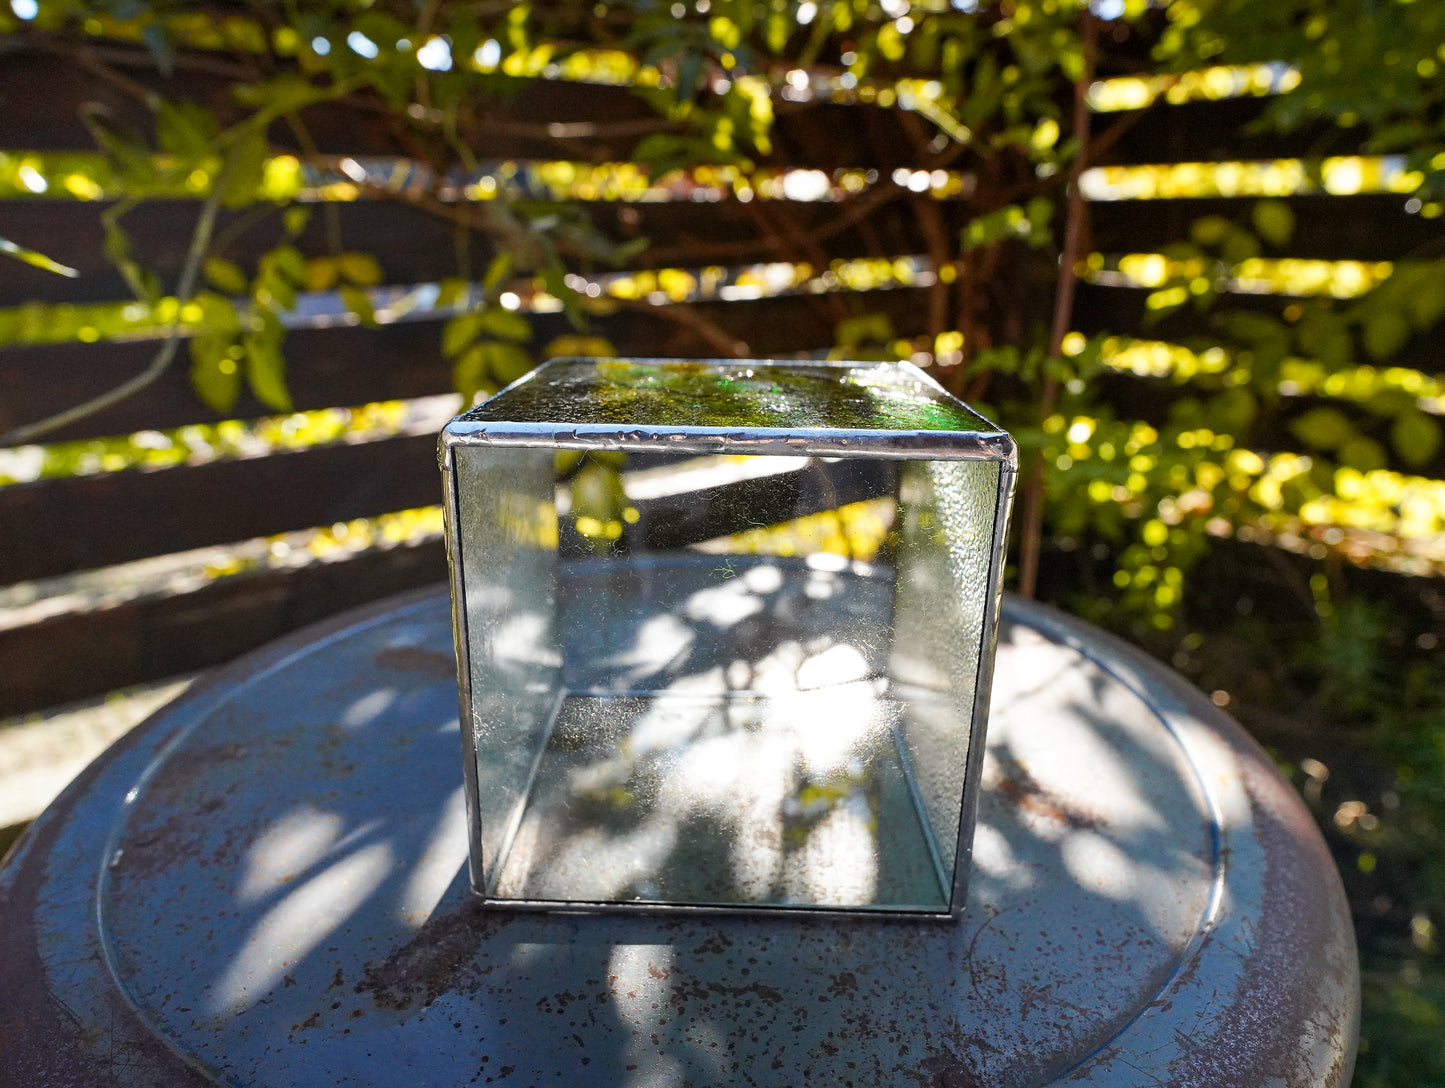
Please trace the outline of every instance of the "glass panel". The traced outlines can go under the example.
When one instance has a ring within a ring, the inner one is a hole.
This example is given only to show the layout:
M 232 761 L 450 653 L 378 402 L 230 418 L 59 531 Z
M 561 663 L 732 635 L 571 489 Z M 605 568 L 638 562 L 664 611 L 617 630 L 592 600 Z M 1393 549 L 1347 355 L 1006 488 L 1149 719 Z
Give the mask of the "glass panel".
M 997 460 L 908 460 L 911 445 L 849 447 L 858 428 L 965 439 L 976 456 L 979 436 L 1002 434 L 910 369 L 884 365 L 663 364 L 611 361 L 553 364 L 464 417 L 454 446 L 486 893 L 495 901 L 786 906 L 946 913 L 950 907 L 990 583 L 1001 469 Z M 809 427 L 807 447 L 784 455 L 739 455 L 729 433 L 692 442 L 700 427 Z M 567 434 L 508 431 L 518 423 L 567 424 Z M 622 424 L 586 450 L 588 424 Z M 660 453 L 658 437 L 682 431 L 681 453 Z
M 908 462 L 902 486 L 894 629 L 890 674 L 895 692 L 905 697 L 908 710 L 901 727 L 902 750 L 935 843 L 941 882 L 952 887 L 985 616 L 991 609 L 989 582 L 1000 469 L 996 461 Z
M 480 825 L 487 887 L 496 880 L 499 860 L 512 833 L 560 693 L 561 656 L 556 617 L 557 524 L 553 495 L 553 450 L 494 450 L 467 446 L 456 451 L 455 470 L 471 693 L 471 727 L 475 741 Z

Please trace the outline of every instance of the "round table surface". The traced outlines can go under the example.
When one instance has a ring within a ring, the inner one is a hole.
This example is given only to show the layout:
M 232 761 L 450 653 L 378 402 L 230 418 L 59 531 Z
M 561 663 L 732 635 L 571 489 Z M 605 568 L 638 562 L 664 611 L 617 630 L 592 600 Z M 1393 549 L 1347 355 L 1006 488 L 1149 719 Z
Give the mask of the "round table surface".
M 1005 599 L 967 911 L 959 923 L 833 917 L 522 913 L 483 910 L 467 887 L 467 836 L 448 597 L 440 589 L 394 599 L 287 638 L 211 676 L 110 749 L 33 825 L 0 874 L 0 1082 L 32 1085 L 739 1085 L 1347 1085 L 1358 1029 L 1358 965 L 1344 894 L 1324 844 L 1299 799 L 1240 728 L 1175 675 L 1120 642 L 1045 608 Z

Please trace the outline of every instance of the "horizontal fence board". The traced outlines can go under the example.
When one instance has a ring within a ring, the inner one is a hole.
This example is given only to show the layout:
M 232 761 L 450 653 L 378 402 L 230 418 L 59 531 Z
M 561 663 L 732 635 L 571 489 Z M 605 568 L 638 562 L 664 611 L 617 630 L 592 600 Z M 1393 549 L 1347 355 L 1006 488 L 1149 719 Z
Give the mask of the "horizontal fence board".
M 1117 133 L 1097 161 L 1107 165 L 1276 159 L 1360 154 L 1361 146 L 1360 131 L 1341 128 L 1328 122 L 1309 123 L 1290 133 L 1252 128 L 1273 100 L 1269 97 L 1244 96 L 1215 100 L 1199 100 L 1178 104 L 1158 103 L 1145 110 L 1093 114 L 1090 132 L 1096 137 L 1107 136 L 1117 125 Z
M 446 574 L 442 544 L 433 541 L 417 545 L 371 550 L 344 560 L 233 576 L 188 593 L 144 598 L 95 611 L 50 617 L 32 625 L 0 631 L 0 717 L 18 714 L 102 691 L 216 665 L 299 626 L 378 597 L 442 578 Z M 894 493 L 898 468 L 893 462 L 847 461 L 830 465 L 815 463 L 797 473 L 718 486 L 701 491 L 637 501 L 640 517 L 622 541 L 657 550 L 674 549 L 715 537 Z M 591 552 L 565 521 L 562 545 L 564 554 L 590 556 Z M 301 490 L 304 480 L 290 481 L 285 487 Z M 433 457 L 429 473 L 439 478 Z
M 440 352 L 440 320 L 393 324 L 379 329 L 344 327 L 292 331 L 285 344 L 292 399 L 297 409 L 332 407 L 449 392 L 451 385 L 450 367 Z M 590 323 L 592 333 L 610 338 L 621 355 L 719 356 L 728 352 L 701 334 L 694 319 L 702 318 L 758 355 L 788 355 L 827 347 L 832 343 L 834 306 L 847 308 L 843 300 L 821 296 L 792 296 L 748 301 L 699 303 L 684 310 L 693 321 L 666 316 L 667 307 L 626 308 Z M 156 349 L 154 341 L 19 347 L 0 352 L 0 432 L 51 415 L 114 386 L 144 368 Z M 215 421 L 223 418 L 197 400 L 189 385 L 183 345 L 178 363 L 152 386 L 128 400 L 48 435 L 46 441 L 86 438 Z M 889 315 L 900 335 L 921 330 L 927 306 L 920 288 L 874 292 L 858 303 L 860 309 Z M 561 314 L 534 315 L 533 351 L 539 352 L 554 337 L 573 331 Z M 227 416 L 242 419 L 274 414 L 246 395 Z M 64 384 L 53 380 L 60 373 L 67 375 Z
M 602 233 L 620 241 L 643 236 L 653 244 L 627 264 L 626 269 L 744 264 L 778 259 L 849 260 L 879 252 L 905 254 L 929 251 L 913 203 L 925 199 L 900 191 L 873 207 L 862 222 L 839 229 L 833 225 L 849 204 L 723 201 L 633 205 L 583 204 Z M 105 261 L 102 251 L 101 205 L 56 201 L 0 201 L 0 236 L 31 246 L 82 273 L 74 280 L 8 259 L 0 269 L 0 304 L 126 301 L 131 296 L 119 274 Z M 1348 196 L 1310 195 L 1288 198 L 1297 225 L 1290 243 L 1268 255 L 1330 260 L 1398 260 L 1439 239 L 1438 222 L 1405 211 L 1406 197 L 1392 193 Z M 336 206 L 342 247 L 370 252 L 380 261 L 386 282 L 396 284 L 432 282 L 459 275 L 453 224 L 422 210 L 385 199 Z M 1249 228 L 1254 199 L 1198 198 L 1090 203 L 1091 247 L 1106 253 L 1155 252 L 1189 237 L 1190 225 L 1203 216 L 1222 216 Z M 144 204 L 124 217 L 140 261 L 160 275 L 164 291 L 175 291 L 199 203 L 167 200 Z M 251 271 L 260 255 L 282 240 L 276 216 L 228 246 L 226 256 Z M 950 247 L 978 209 L 965 201 L 938 203 L 939 224 Z M 325 216 L 319 208 L 297 245 L 309 257 L 329 254 Z M 493 249 L 489 238 L 473 235 L 470 250 L 473 276 L 485 268 Z M 602 264 L 597 273 L 617 271 Z
M 301 451 L 154 470 L 134 470 L 45 481 L 0 489 L 0 585 L 121 563 L 150 556 L 232 542 L 441 502 L 435 435 L 417 435 L 364 443 L 323 446 Z
M 488 158 L 576 157 L 587 161 L 626 160 L 648 132 L 640 123 L 655 122 L 659 131 L 667 125 L 640 97 L 623 87 L 491 75 L 477 81 L 491 90 L 477 134 Z M 1096 115 L 1092 127 L 1097 135 L 1124 121 L 1122 131 L 1107 150 L 1104 162 L 1127 163 L 1285 157 L 1359 152 L 1359 138 L 1351 131 L 1322 123 L 1289 133 L 1255 132 L 1248 127 L 1267 107 L 1269 98 L 1243 97 L 1171 105 L 1163 102 L 1145 111 Z M 118 122 L 152 137 L 155 118 L 143 104 L 70 59 L 13 39 L 13 48 L 0 63 L 0 107 L 9 107 L 3 141 L 8 148 L 36 150 L 88 150 L 95 146 L 79 114 L 84 104 L 100 105 Z M 897 111 L 862 103 L 790 102 L 777 98 L 772 161 L 827 169 L 865 165 L 886 169 L 918 164 L 922 153 Z M 172 98 L 200 103 L 228 121 L 240 117 L 230 91 L 233 80 L 247 79 L 244 70 L 224 54 L 181 53 L 175 75 L 161 78 L 142 46 L 94 42 L 89 49 L 134 82 Z M 315 147 L 324 154 L 394 155 L 431 138 L 424 125 L 390 118 L 357 100 L 311 106 L 302 112 Z M 288 125 L 277 121 L 267 133 L 277 150 L 301 151 Z M 575 127 L 558 133 L 547 129 L 552 122 Z M 598 126 L 591 134 L 575 128 L 586 123 Z M 935 129 L 925 120 L 920 129 L 931 136 Z
M 66 56 L 12 42 L 13 49 L 0 59 L 0 108 L 5 109 L 6 123 L 1 138 L 6 148 L 45 151 L 94 150 L 95 144 L 81 117 L 82 106 L 101 106 L 116 122 L 154 140 L 154 115 L 144 104 Z M 627 127 L 625 140 L 600 141 L 574 138 L 563 143 L 546 133 L 546 123 L 604 123 L 658 118 L 656 112 L 625 88 L 493 76 L 486 80 L 492 96 L 484 125 L 488 158 L 556 156 L 561 146 L 595 161 L 612 148 L 630 148 L 641 136 Z M 171 99 L 195 102 L 215 112 L 227 124 L 242 117 L 230 90 L 234 82 L 253 82 L 255 78 L 224 55 L 180 53 L 173 77 L 160 77 L 142 46 L 96 42 L 90 47 L 94 55 L 136 83 Z M 302 113 L 316 149 L 323 154 L 393 155 L 415 145 L 425 128 L 369 108 L 364 99 L 307 107 Z M 276 149 L 300 153 L 297 137 L 287 124 L 278 120 L 267 132 Z
M 346 559 L 228 577 L 191 592 L 147 597 L 104 608 L 51 617 L 36 624 L 0 631 L 0 717 L 23 714 L 134 684 L 170 677 L 219 665 L 309 623 L 389 595 L 444 580 L 446 573 L 444 545 L 438 539 L 417 545 L 367 551 Z
M 733 265 L 789 257 L 812 260 L 852 259 L 879 251 L 902 254 L 920 252 L 928 246 L 910 204 L 920 198 L 898 189 L 889 200 L 870 208 L 865 225 L 833 226 L 848 205 L 762 201 L 746 204 L 735 200 L 621 205 L 614 203 L 580 204 L 603 234 L 620 242 L 643 236 L 653 244 L 622 267 Z M 102 204 L 44 200 L 0 201 L 0 236 L 37 249 L 81 274 L 72 279 L 8 259 L 0 269 L 0 307 L 35 301 L 50 303 L 124 301 L 132 297 L 121 276 L 103 257 Z M 426 283 L 460 275 L 454 223 L 403 202 L 381 199 L 333 205 L 333 212 L 318 207 L 296 245 L 309 258 L 329 255 L 327 215 L 335 214 L 341 247 L 374 254 L 388 284 Z M 132 236 L 135 258 L 158 275 L 164 292 L 175 292 L 200 207 L 199 201 L 159 200 L 132 209 L 121 221 Z M 283 240 L 279 215 L 273 215 L 236 239 L 222 254 L 251 272 L 260 256 Z M 472 233 L 469 248 L 472 277 L 481 276 L 494 250 L 490 237 Z M 971 215 L 966 205 L 945 202 L 938 207 L 945 229 L 953 239 Z M 238 213 L 223 213 L 216 229 L 222 234 Z M 485 215 L 486 203 L 469 205 L 473 215 Z M 598 262 L 594 271 L 605 273 L 619 270 Z
M 1295 232 L 1286 247 L 1268 250 L 1267 255 L 1331 260 L 1396 261 L 1440 240 L 1440 223 L 1406 211 L 1407 196 L 1398 194 L 1363 194 L 1348 196 L 1310 194 L 1286 198 L 1295 216 Z M 1198 198 L 1094 202 L 1089 205 L 1092 248 L 1107 253 L 1156 252 L 1172 242 L 1189 239 L 1190 224 L 1206 216 L 1221 216 L 1249 228 L 1251 210 L 1258 198 L 1209 198 Z
M 651 133 L 678 129 L 626 87 L 537 79 L 514 79 L 494 74 L 476 82 L 489 89 L 473 133 L 486 159 L 573 158 L 591 162 L 629 160 L 635 147 Z M 22 46 L 0 60 L 0 108 L 8 107 L 7 123 L 0 137 L 6 148 L 42 151 L 92 151 L 96 145 L 81 118 L 82 108 L 100 107 L 117 122 L 153 140 L 154 116 L 144 105 L 70 60 Z M 778 102 L 776 108 L 773 161 L 831 169 L 864 163 L 882 168 L 911 164 L 920 153 L 894 111 L 864 104 Z M 390 155 L 410 153 L 433 138 L 442 150 L 440 137 L 422 125 L 388 116 L 360 99 L 312 106 L 301 111 L 315 148 L 324 155 Z M 167 80 L 147 67 L 143 48 L 111 44 L 100 52 L 131 80 L 169 98 L 198 102 L 229 123 L 239 117 L 230 89 L 233 79 L 245 79 L 239 67 L 232 76 L 186 66 L 188 58 L 223 73 L 233 66 L 225 57 L 181 54 L 176 74 Z M 267 132 L 276 150 L 301 153 L 296 134 L 279 120 Z M 847 130 L 851 138 L 838 141 L 836 133 Z M 129 56 L 137 64 L 116 63 Z
M 357 405 L 374 401 L 411 398 L 445 392 L 451 388 L 450 371 L 439 350 L 439 322 L 389 325 L 375 330 L 358 327 L 294 330 L 286 341 L 289 386 L 296 409 Z M 102 393 L 145 369 L 158 347 L 156 341 L 12 347 L 0 353 L 0 432 L 51 415 Z M 170 370 L 142 392 L 104 411 L 45 436 L 48 442 L 168 428 L 229 418 L 247 419 L 276 414 L 244 393 L 231 412 L 222 415 L 201 404 L 190 386 L 186 348 L 183 343 Z M 55 381 L 56 374 L 65 374 L 65 382 Z

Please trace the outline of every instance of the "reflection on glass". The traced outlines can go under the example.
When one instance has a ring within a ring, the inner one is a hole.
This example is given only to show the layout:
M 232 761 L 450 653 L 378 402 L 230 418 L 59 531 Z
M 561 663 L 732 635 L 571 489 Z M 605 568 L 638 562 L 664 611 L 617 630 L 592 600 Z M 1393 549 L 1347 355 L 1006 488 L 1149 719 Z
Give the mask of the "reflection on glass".
M 1012 443 L 910 368 L 884 364 L 790 367 L 757 363 L 617 363 L 554 363 L 449 427 L 452 541 L 474 787 L 474 885 L 495 903 L 665 904 L 740 907 L 817 907 L 944 914 L 960 909 L 958 858 L 969 842 L 977 776 L 977 707 L 986 703 L 1001 519 L 1012 487 Z

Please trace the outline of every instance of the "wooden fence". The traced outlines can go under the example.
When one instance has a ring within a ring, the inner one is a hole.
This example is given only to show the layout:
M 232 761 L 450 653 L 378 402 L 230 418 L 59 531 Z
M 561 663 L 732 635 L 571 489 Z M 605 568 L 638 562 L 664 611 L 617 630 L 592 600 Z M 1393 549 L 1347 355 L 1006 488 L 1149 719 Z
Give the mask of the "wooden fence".
M 273 564 L 182 585 L 71 603 L 48 582 L 23 607 L 15 586 L 153 557 L 435 505 L 441 498 L 433 432 L 403 434 L 153 469 L 129 468 L 0 487 L 0 583 L 17 603 L 0 629 L 0 716 L 23 713 L 122 686 L 206 668 L 328 614 L 444 577 L 443 548 L 435 534 L 299 563 Z M 653 239 L 634 268 L 732 266 L 780 260 L 807 261 L 819 270 L 838 260 L 930 254 L 916 205 L 929 202 L 936 229 L 954 238 L 977 212 L 964 194 L 941 200 L 892 183 L 894 171 L 935 169 L 916 115 L 869 104 L 779 103 L 773 169 L 876 170 L 878 198 L 856 217 L 835 202 L 792 206 L 786 231 L 767 200 L 592 201 L 586 211 L 609 234 Z M 929 333 L 930 286 L 915 283 L 861 293 L 833 292 L 629 305 L 591 322 L 624 355 L 716 356 L 718 328 L 757 356 L 785 356 L 830 348 L 837 320 L 851 312 L 886 313 L 900 338 Z M 285 344 L 290 392 L 297 411 L 426 397 L 450 391 L 452 378 L 439 341 L 444 312 L 371 328 L 348 324 L 292 329 Z M 487 160 L 569 159 L 586 163 L 627 161 L 638 139 L 627 124 L 652 115 L 626 90 L 535 79 L 494 114 Z M 125 284 L 104 258 L 100 202 L 50 193 L 0 201 L 0 236 L 29 244 L 80 273 L 65 279 L 9 260 L 0 266 L 0 307 L 126 300 Z M 93 151 L 78 114 L 83 103 L 100 101 L 117 121 L 146 127 L 151 118 L 133 98 L 21 38 L 0 50 L 0 151 Z M 0 433 L 73 405 L 146 368 L 157 344 L 145 338 L 9 346 L 0 351 Z M 1241 98 L 1153 108 L 1112 145 L 1101 165 L 1274 159 L 1318 150 L 1319 131 L 1267 138 L 1239 131 L 1262 102 Z M 1408 212 L 1398 194 L 1290 196 L 1297 223 L 1289 255 L 1328 260 L 1393 261 L 1439 235 L 1434 224 Z M 379 255 L 389 285 L 423 284 L 455 275 L 450 224 L 381 195 L 334 205 L 342 240 Z M 1199 214 L 1247 215 L 1248 199 L 1218 198 L 1098 201 L 1091 209 L 1092 248 L 1104 254 L 1155 253 L 1184 237 Z M 52 443 L 213 422 L 179 364 L 143 393 L 46 436 Z M 199 200 L 149 202 L 126 217 L 141 259 L 174 291 Z M 367 114 L 319 106 L 308 115 L 319 152 L 339 156 L 393 155 L 395 143 Z M 1146 288 L 1083 283 L 1073 324 L 1080 332 L 1141 330 Z M 230 79 L 197 62 L 164 82 L 145 65 L 143 51 L 115 44 L 112 58 L 131 79 L 226 111 Z M 1158 382 L 1123 374 L 1108 379 L 1118 412 L 1145 416 L 1166 401 Z M 1177 339 L 1201 331 L 1200 319 L 1186 312 L 1146 334 Z M 1431 372 L 1430 344 L 1420 337 L 1405 346 L 1397 363 Z M 262 228 L 237 243 L 236 260 L 251 260 L 277 241 Z M 316 215 L 298 243 L 307 254 L 326 253 L 324 216 Z M 536 314 L 534 344 L 569 331 L 561 314 Z M 229 417 L 247 421 L 276 414 L 244 394 Z M 1260 294 L 1258 307 L 1277 313 L 1290 299 Z M 293 136 L 277 125 L 270 138 L 284 152 Z

